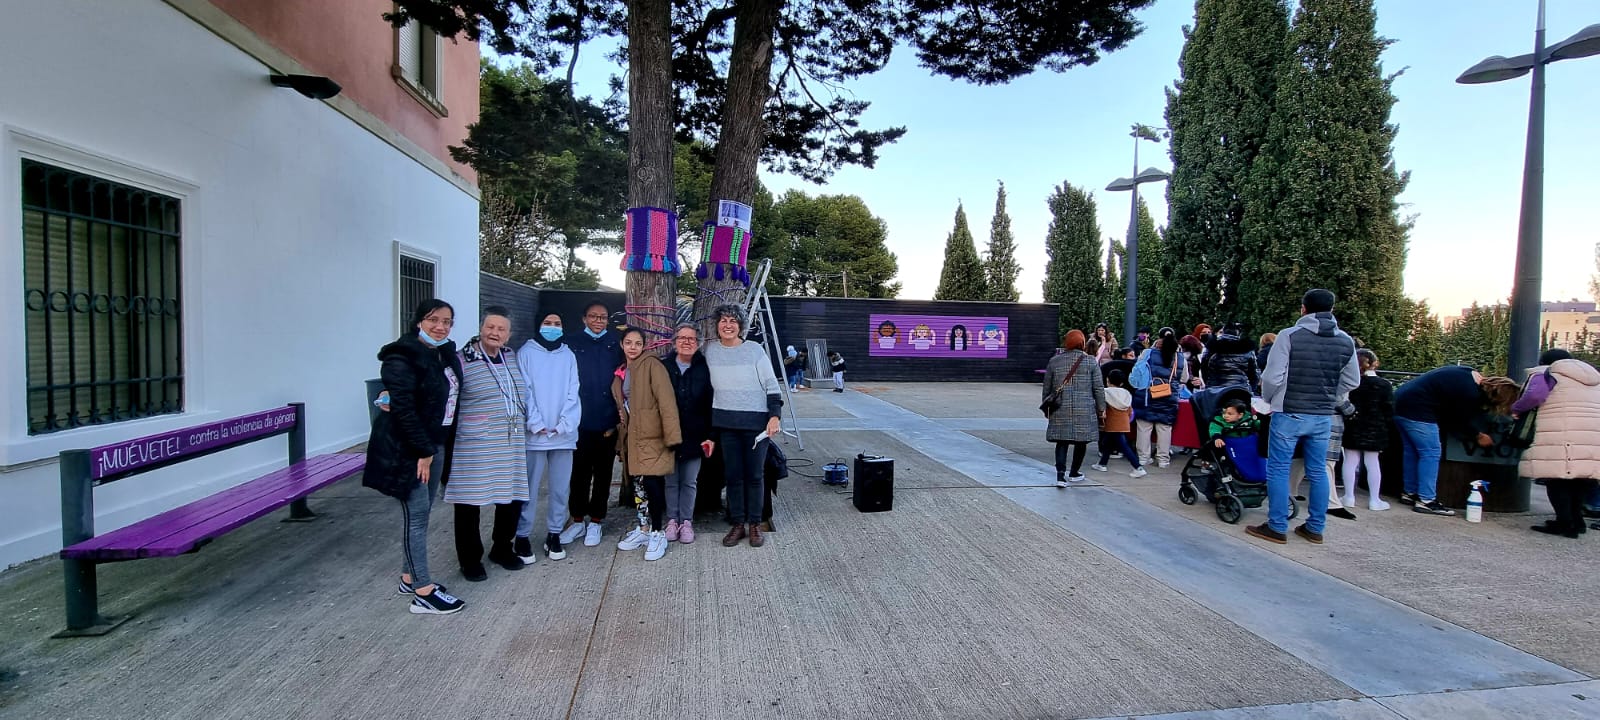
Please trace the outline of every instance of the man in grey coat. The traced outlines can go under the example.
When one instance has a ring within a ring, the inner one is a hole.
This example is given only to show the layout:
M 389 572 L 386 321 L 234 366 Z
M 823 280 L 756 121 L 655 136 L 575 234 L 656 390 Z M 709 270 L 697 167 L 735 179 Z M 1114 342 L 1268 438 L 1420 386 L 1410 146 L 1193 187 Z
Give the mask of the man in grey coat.
M 1280 332 L 1261 376 L 1263 398 L 1272 405 L 1267 470 L 1269 512 L 1268 523 L 1246 527 L 1247 534 L 1282 545 L 1287 541 L 1290 487 L 1289 480 L 1291 462 L 1297 448 L 1302 450 L 1305 458 L 1319 459 L 1327 456 L 1333 416 L 1349 392 L 1360 385 L 1360 371 L 1354 341 L 1339 328 L 1333 313 L 1335 293 L 1324 289 L 1312 289 L 1303 296 L 1300 321 Z M 1322 544 L 1328 505 L 1330 479 L 1324 462 L 1306 462 L 1308 510 L 1306 522 L 1294 529 L 1296 534 L 1315 544 Z

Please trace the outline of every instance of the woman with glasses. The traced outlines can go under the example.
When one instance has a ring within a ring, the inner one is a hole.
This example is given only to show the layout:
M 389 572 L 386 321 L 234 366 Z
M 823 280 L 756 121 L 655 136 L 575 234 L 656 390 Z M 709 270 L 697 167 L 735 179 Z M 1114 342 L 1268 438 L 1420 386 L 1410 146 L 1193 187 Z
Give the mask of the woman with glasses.
M 619 408 L 611 392 L 612 375 L 624 361 L 618 334 L 608 328 L 610 313 L 604 304 L 595 302 L 584 310 L 582 331 L 565 336 L 565 343 L 574 354 L 578 368 L 581 417 L 571 479 L 569 503 L 572 523 L 582 528 L 571 537 L 582 536 L 585 547 L 600 544 L 616 454 L 616 434 Z M 630 491 L 625 488 L 620 493 L 625 497 Z
M 764 466 L 771 439 L 780 433 L 781 390 L 772 364 L 760 344 L 744 340 L 745 320 L 741 308 L 731 304 L 718 307 L 713 313 L 717 338 L 703 348 L 713 391 L 711 425 L 721 447 L 731 528 L 722 541 L 724 546 L 733 547 L 747 537 L 751 547 L 761 547 L 765 541 L 760 529 L 764 502 Z
M 696 537 L 692 522 L 697 498 L 697 480 L 703 460 L 715 449 L 710 437 L 713 394 L 708 366 L 704 357 L 699 351 L 698 331 L 695 325 L 686 323 L 677 327 L 673 339 L 673 352 L 665 365 L 675 393 L 682 441 L 677 448 L 675 470 L 666 480 L 666 540 L 692 543 Z
M 453 307 L 440 299 L 423 300 L 414 313 L 412 330 L 380 349 L 381 377 L 388 396 L 389 411 L 377 414 L 368 443 L 362 484 L 398 499 L 403 521 L 402 540 L 403 561 L 398 591 L 413 598 L 410 611 L 416 614 L 448 614 L 460 611 L 466 605 L 432 580 L 429 573 L 426 542 L 431 508 L 437 486 L 445 481 L 448 467 L 447 448 L 453 442 L 462 370 L 449 335 L 454 321 Z
M 459 352 L 462 374 L 457 438 L 451 462 L 452 480 L 445 488 L 444 500 L 455 507 L 455 544 L 462 574 L 469 581 L 478 582 L 488 578 L 483 563 L 484 551 L 480 530 L 480 510 L 487 505 L 495 509 L 488 560 L 511 572 L 523 569 L 524 561 L 513 550 L 513 541 L 523 506 L 529 501 L 525 453 L 525 382 L 514 351 L 506 346 L 511 334 L 510 312 L 501 306 L 485 307 L 479 333 Z

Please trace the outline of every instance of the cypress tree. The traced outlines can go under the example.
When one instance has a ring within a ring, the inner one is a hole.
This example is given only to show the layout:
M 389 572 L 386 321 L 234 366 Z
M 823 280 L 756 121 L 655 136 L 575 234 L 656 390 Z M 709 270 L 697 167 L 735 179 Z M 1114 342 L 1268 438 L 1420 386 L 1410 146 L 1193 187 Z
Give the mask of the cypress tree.
M 1122 330 L 1120 320 L 1123 313 L 1126 291 L 1126 285 L 1123 277 L 1126 259 L 1124 244 L 1119 240 L 1113 239 L 1108 245 L 1104 269 L 1103 293 L 1104 299 L 1101 321 L 1113 327 L 1113 334 L 1121 335 Z M 1119 342 L 1126 342 L 1132 339 L 1123 339 L 1118 337 Z
M 1379 56 L 1391 41 L 1376 36 L 1373 0 L 1302 0 L 1287 39 L 1288 53 L 1279 70 L 1272 119 L 1264 145 L 1251 170 L 1245 197 L 1245 271 L 1240 284 L 1241 314 L 1258 330 L 1275 330 L 1291 323 L 1298 314 L 1298 298 L 1310 287 L 1328 288 L 1340 296 L 1336 311 L 1342 326 L 1384 356 L 1409 341 L 1414 323 L 1408 322 L 1401 280 L 1409 225 L 1398 218 L 1396 197 L 1404 188 L 1408 177 L 1396 170 L 1391 151 L 1396 128 L 1387 120 L 1395 100 L 1390 88 L 1395 76 L 1383 76 Z
M 1238 308 L 1244 253 L 1244 184 L 1264 141 L 1272 114 L 1275 88 L 1289 28 L 1289 13 L 1284 0 L 1198 0 L 1194 27 L 1185 29 L 1186 41 L 1180 59 L 1180 78 L 1167 93 L 1166 117 L 1171 134 L 1172 177 L 1168 184 L 1169 222 L 1166 233 L 1168 258 L 1167 277 L 1159 295 L 1157 312 L 1167 322 L 1191 327 L 1198 322 L 1214 323 L 1233 318 Z
M 974 240 L 970 231 L 963 206 L 958 204 L 954 227 L 946 242 L 944 262 L 934 300 L 983 300 L 987 297 L 983 266 L 978 257 Z
M 1104 277 L 1099 258 L 1101 238 L 1096 216 L 1097 211 L 1094 197 L 1082 188 L 1065 183 L 1056 187 L 1047 202 L 1052 215 L 1046 238 L 1047 265 L 1043 285 L 1044 302 L 1059 303 L 1058 329 L 1061 335 L 1072 329 L 1087 330 L 1102 319 L 1105 308 Z
M 988 300 L 1002 302 L 1017 302 L 1019 295 L 1015 283 L 1021 269 L 1016 259 L 1016 246 L 1006 208 L 1006 191 L 1002 181 L 998 190 L 994 217 L 992 221 L 988 254 L 984 264 Z
M 1138 253 L 1137 325 L 1155 328 L 1164 325 L 1171 325 L 1179 320 L 1161 314 L 1157 304 L 1157 298 L 1165 284 L 1164 277 L 1169 260 L 1165 235 L 1157 229 L 1146 203 L 1141 197 L 1137 205 Z

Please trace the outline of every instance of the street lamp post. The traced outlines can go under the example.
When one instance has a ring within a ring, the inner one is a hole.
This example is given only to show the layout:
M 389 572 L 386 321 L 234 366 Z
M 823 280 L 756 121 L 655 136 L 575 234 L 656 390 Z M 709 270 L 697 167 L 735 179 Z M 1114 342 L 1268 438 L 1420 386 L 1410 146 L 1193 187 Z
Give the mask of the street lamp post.
M 1122 343 L 1130 343 L 1136 335 L 1137 312 L 1138 228 L 1137 208 L 1139 199 L 1137 187 L 1141 183 L 1165 181 L 1170 178 L 1170 174 L 1152 167 L 1141 172 L 1137 170 L 1137 156 L 1139 133 L 1135 131 L 1135 156 L 1134 163 L 1135 175 L 1131 178 L 1118 178 L 1105 188 L 1109 191 L 1131 191 L 1129 224 L 1125 244 L 1124 276 L 1126 287 Z
M 1514 282 L 1512 296 L 1507 370 L 1514 379 L 1521 380 L 1528 369 L 1536 365 L 1540 346 L 1540 327 L 1542 267 L 1543 166 L 1544 154 L 1545 65 L 1551 62 L 1600 54 L 1600 24 L 1590 25 L 1567 39 L 1548 48 L 1545 44 L 1545 0 L 1539 0 L 1533 53 L 1510 58 L 1491 56 L 1465 71 L 1455 82 L 1462 84 L 1482 84 L 1520 77 L 1531 71 L 1532 75 Z

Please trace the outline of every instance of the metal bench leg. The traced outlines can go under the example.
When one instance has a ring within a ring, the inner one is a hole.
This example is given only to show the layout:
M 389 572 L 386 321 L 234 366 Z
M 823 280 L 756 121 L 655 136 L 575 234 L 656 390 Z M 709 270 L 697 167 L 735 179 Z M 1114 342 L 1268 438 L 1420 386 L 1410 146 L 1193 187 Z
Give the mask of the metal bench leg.
M 67 624 L 67 628 L 51 636 L 57 638 L 97 636 L 106 634 L 127 620 L 130 616 L 109 618 L 99 614 L 96 563 L 90 560 L 64 559 L 63 563 Z
M 127 616 L 107 619 L 98 613 L 96 561 L 79 559 L 63 559 L 63 567 L 67 628 L 52 637 L 60 638 L 103 635 L 127 620 Z M 68 547 L 94 537 L 94 511 L 88 452 L 83 450 L 71 450 L 60 453 L 63 546 Z
M 304 498 L 291 501 L 289 517 L 285 518 L 283 522 L 308 522 L 315 519 L 319 516 L 309 508 L 308 501 Z

